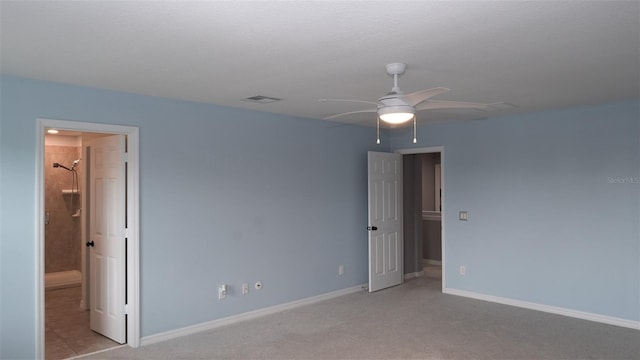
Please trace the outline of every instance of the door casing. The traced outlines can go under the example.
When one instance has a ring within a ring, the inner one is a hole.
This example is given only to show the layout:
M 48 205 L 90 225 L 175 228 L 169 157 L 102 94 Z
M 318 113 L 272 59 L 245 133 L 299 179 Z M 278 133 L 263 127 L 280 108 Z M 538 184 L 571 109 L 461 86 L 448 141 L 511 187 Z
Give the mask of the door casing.
M 36 232 L 36 314 L 36 357 L 41 360 L 45 356 L 45 307 L 44 274 L 44 216 L 45 212 L 44 191 L 45 182 L 44 173 L 44 144 L 46 129 L 51 128 L 73 131 L 116 134 L 126 135 L 127 141 L 128 164 L 127 179 L 127 255 L 127 344 L 132 347 L 138 347 L 140 343 L 140 272 L 139 265 L 140 261 L 139 226 L 139 131 L 138 127 L 49 119 L 37 119 L 36 154 L 36 212 L 35 216 Z

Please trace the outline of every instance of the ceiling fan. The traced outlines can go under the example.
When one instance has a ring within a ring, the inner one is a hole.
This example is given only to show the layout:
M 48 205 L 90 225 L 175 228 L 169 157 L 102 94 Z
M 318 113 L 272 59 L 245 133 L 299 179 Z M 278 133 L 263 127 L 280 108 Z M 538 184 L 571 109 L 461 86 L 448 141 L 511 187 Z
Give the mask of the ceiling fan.
M 369 112 L 378 114 L 378 130 L 377 143 L 380 144 L 379 129 L 379 122 L 381 120 L 390 124 L 401 124 L 413 119 L 414 123 L 414 137 L 413 142 L 417 143 L 416 134 L 416 120 L 415 111 L 438 109 L 475 109 L 489 111 L 495 109 L 495 104 L 491 104 L 457 101 L 431 100 L 432 97 L 451 90 L 447 88 L 439 87 L 418 91 L 408 94 L 404 94 L 400 89 L 398 85 L 398 78 L 406 71 L 407 65 L 403 63 L 390 63 L 385 66 L 387 74 L 393 77 L 394 84 L 390 92 L 380 98 L 375 102 L 359 100 L 339 99 L 321 99 L 318 101 L 332 101 L 365 103 L 369 104 L 376 105 L 376 108 L 346 112 L 327 117 L 324 119 L 331 119 L 352 114 Z

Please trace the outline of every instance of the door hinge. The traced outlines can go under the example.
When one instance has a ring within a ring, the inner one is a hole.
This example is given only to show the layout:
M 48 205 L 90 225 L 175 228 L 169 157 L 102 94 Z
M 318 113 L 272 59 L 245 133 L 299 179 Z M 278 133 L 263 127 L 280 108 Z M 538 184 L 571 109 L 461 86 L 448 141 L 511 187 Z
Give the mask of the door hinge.
M 123 160 L 124 162 L 128 162 L 129 161 L 129 157 L 127 152 L 124 152 L 123 155 Z
M 130 305 L 126 304 L 124 306 L 124 314 L 129 314 L 129 306 Z

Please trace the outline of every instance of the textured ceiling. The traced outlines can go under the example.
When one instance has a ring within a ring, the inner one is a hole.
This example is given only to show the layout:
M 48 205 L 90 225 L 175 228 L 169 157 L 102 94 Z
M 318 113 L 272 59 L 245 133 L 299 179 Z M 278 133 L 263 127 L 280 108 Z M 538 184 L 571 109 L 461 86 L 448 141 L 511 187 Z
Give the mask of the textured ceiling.
M 384 65 L 391 62 L 407 62 L 408 72 L 400 78 L 400 87 L 406 92 L 441 86 L 453 89 L 436 99 L 481 102 L 505 102 L 518 106 L 514 109 L 497 111 L 496 115 L 640 98 L 640 2 L 605 1 L 514 2 L 500 1 L 447 2 L 425 1 L 218 1 L 214 2 L 106 1 L 80 2 L 72 1 L 24 2 L 0 2 L 1 73 L 30 78 L 314 118 L 323 118 L 337 113 L 368 108 L 366 104 L 317 102 L 322 98 L 344 98 L 374 101 L 391 89 L 392 79 L 384 72 Z M 440 110 L 417 113 L 419 122 L 487 117 L 487 113 L 470 110 Z M 350 123 L 375 123 L 375 114 L 360 114 L 333 120 Z M 271 104 L 257 104 L 240 100 L 257 94 L 285 99 Z

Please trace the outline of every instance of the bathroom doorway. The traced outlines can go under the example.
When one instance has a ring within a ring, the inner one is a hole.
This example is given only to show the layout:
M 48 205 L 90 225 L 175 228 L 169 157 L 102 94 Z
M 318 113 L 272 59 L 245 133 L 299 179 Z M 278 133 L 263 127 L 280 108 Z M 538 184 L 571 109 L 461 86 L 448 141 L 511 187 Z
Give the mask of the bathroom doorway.
M 50 127 L 45 135 L 45 161 L 44 165 L 45 185 L 45 239 L 44 243 L 45 263 L 45 359 L 62 359 L 119 346 L 120 344 L 92 329 L 89 310 L 91 294 L 88 290 L 91 286 L 89 249 L 85 244 L 91 236 L 87 236 L 89 203 L 88 190 L 90 140 L 111 135 L 106 133 L 94 133 L 58 130 Z
M 39 342 L 38 357 L 50 359 L 65 358 L 93 352 L 125 344 L 136 348 L 139 344 L 139 310 L 138 167 L 138 129 L 133 127 L 39 119 L 38 164 L 39 211 L 40 219 L 38 232 L 40 240 L 38 255 L 40 267 L 39 276 L 39 311 L 37 315 Z M 115 198 L 123 199 L 110 216 L 121 222 L 121 241 L 108 240 L 92 241 L 101 235 L 93 231 L 108 220 L 101 212 L 111 207 Z M 115 243 L 119 246 L 120 260 L 116 259 L 121 274 L 116 282 L 102 277 L 107 272 L 99 268 L 106 258 L 113 267 L 113 255 L 103 257 L 100 252 Z M 97 178 L 104 171 L 103 160 L 115 159 L 121 169 L 117 187 Z M 114 139 L 120 142 L 121 154 L 105 155 L 111 149 L 103 146 Z M 120 335 L 113 336 L 113 324 L 105 326 L 105 321 L 117 312 L 115 322 Z M 110 187 L 115 197 L 101 199 Z M 111 303 L 113 298 L 118 299 L 114 306 L 107 309 L 105 301 Z M 47 130 L 57 130 L 58 134 L 48 134 Z M 103 295 L 115 290 L 115 296 Z M 99 192 L 97 184 L 105 184 Z M 115 341 L 97 333 L 106 335 Z M 105 156 L 97 157 L 104 152 Z

